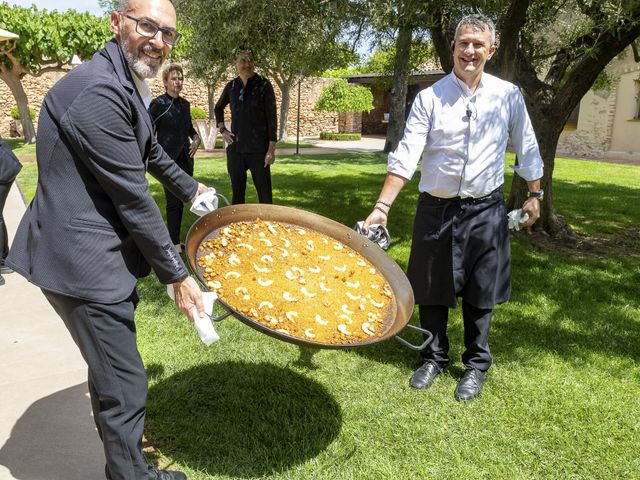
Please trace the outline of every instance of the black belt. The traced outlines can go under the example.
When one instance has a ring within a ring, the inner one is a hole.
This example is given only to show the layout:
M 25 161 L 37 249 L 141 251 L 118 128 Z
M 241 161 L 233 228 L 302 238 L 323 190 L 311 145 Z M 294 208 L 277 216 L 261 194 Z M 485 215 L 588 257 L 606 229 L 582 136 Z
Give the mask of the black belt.
M 452 203 L 459 204 L 477 204 L 482 203 L 486 201 L 496 199 L 502 192 L 502 185 L 493 191 L 486 195 L 478 198 L 468 197 L 463 198 L 458 196 L 454 197 L 445 198 L 439 197 L 434 196 L 426 192 L 421 192 L 421 197 L 428 199 L 431 202 L 438 204 L 448 204 Z

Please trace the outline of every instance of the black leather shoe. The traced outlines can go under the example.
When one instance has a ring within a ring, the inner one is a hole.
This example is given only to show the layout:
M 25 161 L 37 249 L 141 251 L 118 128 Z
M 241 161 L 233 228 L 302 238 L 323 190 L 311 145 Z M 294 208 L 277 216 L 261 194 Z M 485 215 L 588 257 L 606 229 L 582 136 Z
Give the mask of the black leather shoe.
M 5 280 L 0 273 L 0 285 L 4 285 L 5 284 Z
M 479 395 L 483 387 L 483 385 L 486 375 L 486 371 L 482 371 L 474 368 L 468 368 L 458 383 L 454 395 L 457 401 L 469 401 Z
M 411 387 L 421 389 L 430 387 L 437 375 L 443 370 L 437 363 L 432 360 L 428 360 L 415 371 L 410 380 Z
M 186 475 L 182 472 L 177 471 L 159 470 L 154 467 L 149 467 L 149 480 L 188 480 Z
M 12 269 L 7 266 L 3 264 L 0 264 L 0 274 L 7 274 L 14 273 L 14 271 Z

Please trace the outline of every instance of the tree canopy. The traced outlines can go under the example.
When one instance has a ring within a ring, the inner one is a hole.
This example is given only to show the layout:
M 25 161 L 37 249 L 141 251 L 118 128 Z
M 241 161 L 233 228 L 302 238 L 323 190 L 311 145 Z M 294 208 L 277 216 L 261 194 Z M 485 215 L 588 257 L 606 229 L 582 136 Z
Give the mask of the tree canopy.
M 56 11 L 39 10 L 34 6 L 27 8 L 12 6 L 4 2 L 0 4 L 0 27 L 20 35 L 19 39 L 0 43 L 0 77 L 10 88 L 18 106 L 26 142 L 33 142 L 35 135 L 32 121 L 29 116 L 28 101 L 20 80 L 26 75 L 38 76 L 50 71 L 63 71 L 70 68 L 74 54 L 83 60 L 89 59 L 111 36 L 109 25 L 105 18 L 96 17 L 88 13 L 79 13 L 72 9 L 60 14 Z
M 233 51 L 239 46 L 251 48 L 254 52 L 257 68 L 277 83 L 282 95 L 279 136 L 286 139 L 286 126 L 291 87 L 300 78 L 316 74 L 328 68 L 348 65 L 353 59 L 351 50 L 338 40 L 345 20 L 343 8 L 348 8 L 347 0 L 338 0 L 330 2 L 319 2 L 315 0 L 272 0 L 268 2 L 256 2 L 252 0 L 219 0 L 213 9 L 209 0 L 178 0 L 176 4 L 179 14 L 192 34 L 186 56 L 197 73 L 213 79 L 222 75 L 231 63 Z
M 346 79 L 337 79 L 323 89 L 319 98 L 315 105 L 315 109 L 319 111 L 332 112 L 360 112 L 364 111 L 368 112 L 373 109 L 373 95 L 370 89 L 362 86 L 349 85 Z

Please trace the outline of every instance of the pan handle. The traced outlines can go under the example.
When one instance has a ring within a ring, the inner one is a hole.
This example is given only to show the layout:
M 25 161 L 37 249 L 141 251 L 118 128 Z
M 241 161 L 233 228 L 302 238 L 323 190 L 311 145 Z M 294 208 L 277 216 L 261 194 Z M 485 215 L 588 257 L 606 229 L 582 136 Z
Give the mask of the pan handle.
M 227 312 L 221 315 L 216 317 L 206 314 L 206 312 L 205 311 L 205 315 L 207 315 L 212 322 L 219 322 L 232 315 L 232 312 Z
M 231 205 L 231 204 L 227 198 L 223 195 L 219 193 L 216 192 L 215 195 L 219 198 L 223 200 L 226 205 L 227 206 Z
M 427 337 L 425 341 L 420 345 L 415 345 L 411 343 L 397 335 L 393 337 L 401 343 L 411 349 L 415 351 L 420 351 L 424 349 L 433 339 L 433 335 L 428 331 L 420 327 L 411 324 L 407 324 L 406 327 L 408 327 L 418 331 L 422 333 Z
M 221 304 L 216 300 L 216 303 L 222 307 L 226 312 L 218 316 L 212 316 L 205 312 L 205 315 L 213 322 L 220 322 L 233 314 L 233 311 L 228 309 L 225 304 L 224 306 Z

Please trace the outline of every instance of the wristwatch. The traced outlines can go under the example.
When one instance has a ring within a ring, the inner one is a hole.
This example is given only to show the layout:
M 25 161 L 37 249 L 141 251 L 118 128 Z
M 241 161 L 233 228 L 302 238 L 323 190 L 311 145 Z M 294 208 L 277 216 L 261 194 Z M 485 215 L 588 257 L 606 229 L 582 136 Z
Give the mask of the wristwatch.
M 528 194 L 528 198 L 532 198 L 530 197 L 536 198 L 541 201 L 543 200 L 544 196 L 544 191 L 542 190 L 538 190 L 540 191 L 533 192 L 529 192 Z
M 219 132 L 221 133 L 223 133 L 228 130 L 225 128 L 227 127 L 223 126 L 221 128 L 220 126 Z

